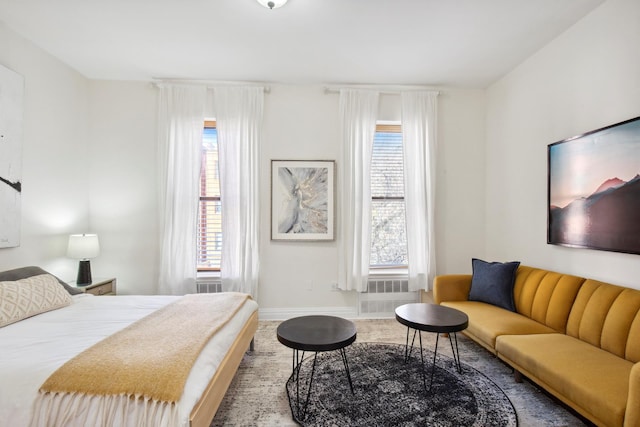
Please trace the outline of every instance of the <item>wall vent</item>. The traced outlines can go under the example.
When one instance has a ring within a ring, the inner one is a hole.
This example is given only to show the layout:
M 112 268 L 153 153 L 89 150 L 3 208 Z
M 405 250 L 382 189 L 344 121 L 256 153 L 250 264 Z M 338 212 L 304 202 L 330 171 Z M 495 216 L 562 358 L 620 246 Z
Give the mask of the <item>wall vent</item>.
M 405 279 L 368 279 L 368 288 L 367 293 L 404 293 L 408 292 L 408 281 L 405 277 Z
M 222 284 L 220 278 L 198 278 L 196 282 L 197 289 L 197 293 L 218 293 L 222 292 Z
M 420 297 L 419 292 L 408 290 L 408 280 L 405 278 L 370 278 L 368 281 L 368 287 L 367 291 L 359 294 L 359 315 L 365 317 L 394 317 L 395 308 L 401 305 L 418 302 Z

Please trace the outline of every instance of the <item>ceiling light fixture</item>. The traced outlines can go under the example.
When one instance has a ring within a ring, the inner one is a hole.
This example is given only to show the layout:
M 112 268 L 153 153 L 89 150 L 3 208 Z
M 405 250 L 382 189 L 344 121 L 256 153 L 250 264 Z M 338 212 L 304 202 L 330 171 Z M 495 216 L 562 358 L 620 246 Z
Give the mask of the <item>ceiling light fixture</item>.
M 267 8 L 272 9 L 278 8 L 284 5 L 289 0 L 257 0 L 260 4 Z

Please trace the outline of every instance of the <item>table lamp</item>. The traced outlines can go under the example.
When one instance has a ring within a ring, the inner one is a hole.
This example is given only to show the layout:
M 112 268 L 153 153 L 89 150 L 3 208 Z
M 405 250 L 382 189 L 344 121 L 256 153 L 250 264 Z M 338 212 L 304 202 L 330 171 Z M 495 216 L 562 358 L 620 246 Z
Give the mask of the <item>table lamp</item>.
M 99 242 L 97 234 L 75 234 L 69 236 L 68 248 L 67 253 L 68 257 L 75 259 L 79 259 L 79 266 L 76 284 L 80 286 L 85 286 L 92 283 L 90 262 L 89 260 L 99 255 Z

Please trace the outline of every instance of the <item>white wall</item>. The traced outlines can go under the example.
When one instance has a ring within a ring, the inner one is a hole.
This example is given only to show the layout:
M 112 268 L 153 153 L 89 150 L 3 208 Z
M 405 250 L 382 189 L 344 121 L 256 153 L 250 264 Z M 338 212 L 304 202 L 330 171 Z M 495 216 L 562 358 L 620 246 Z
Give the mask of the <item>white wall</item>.
M 262 140 L 261 163 L 261 205 L 262 211 L 260 249 L 261 265 L 259 301 L 262 307 L 355 306 L 354 293 L 329 292 L 331 282 L 337 282 L 337 242 L 286 242 L 270 240 L 270 163 L 271 159 L 326 160 L 337 160 L 339 155 L 338 98 L 337 94 L 327 94 L 318 86 L 289 86 L 280 85 L 272 87 L 265 99 L 264 132 Z M 337 194 L 341 183 L 337 183 Z M 340 197 L 336 194 L 336 204 Z
M 269 237 L 270 159 L 339 159 L 340 137 L 338 118 L 338 94 L 325 94 L 321 86 L 278 86 L 273 87 L 265 102 L 265 121 L 262 156 L 262 205 L 261 272 L 259 299 L 262 308 L 355 307 L 356 299 L 355 292 L 330 292 L 330 284 L 337 282 L 338 251 L 337 242 L 273 242 Z M 485 174 L 484 151 L 484 122 L 485 100 L 484 91 L 442 89 L 438 101 L 438 162 L 436 222 L 437 234 L 437 273 L 459 272 L 470 268 L 472 256 L 482 256 L 484 252 L 484 178 Z M 381 95 L 379 120 L 400 120 L 400 98 L 396 95 Z M 342 183 L 337 182 L 337 194 Z
M 438 162 L 436 219 L 437 241 L 437 274 L 471 273 L 471 257 L 483 258 L 485 252 L 485 176 L 486 172 L 485 151 L 485 92 L 481 90 L 443 90 L 438 99 Z
M 0 63 L 23 76 L 25 83 L 22 171 L 22 209 L 21 244 L 18 248 L 0 249 L 0 270 L 29 265 L 38 265 L 65 279 L 75 280 L 78 262 L 65 258 L 68 234 L 89 232 L 88 172 L 87 155 L 88 119 L 87 113 L 88 97 L 88 81 L 78 73 L 16 34 L 0 21 Z
M 153 281 L 157 276 L 157 229 L 155 179 L 156 90 L 147 83 L 92 81 L 90 87 L 91 109 L 91 194 L 90 201 L 91 225 L 100 235 L 103 252 L 93 263 L 95 271 L 117 277 L 121 293 L 151 293 L 154 289 Z M 339 159 L 338 94 L 326 94 L 321 86 L 273 85 L 266 96 L 261 158 L 261 208 L 262 212 L 260 245 L 261 267 L 259 302 L 264 309 L 280 309 L 314 307 L 355 308 L 356 294 L 330 291 L 330 284 L 337 281 L 337 242 L 271 242 L 270 237 L 270 160 L 275 159 Z M 481 256 L 484 239 L 484 91 L 444 89 L 439 98 L 439 158 L 442 165 L 438 175 L 438 269 L 444 272 L 455 272 L 470 266 L 470 256 Z M 380 110 L 380 120 L 400 120 L 399 96 L 382 95 Z
M 487 104 L 486 253 L 493 260 L 519 260 L 526 264 L 597 279 L 640 289 L 640 256 L 546 245 L 547 161 L 547 145 L 560 140 L 640 115 L 640 3 L 636 0 L 609 0 L 487 90 Z
M 93 277 L 117 277 L 118 294 L 155 294 L 159 265 L 158 206 L 156 125 L 157 91 L 150 83 L 90 81 L 90 137 L 88 159 L 90 170 L 87 176 L 90 188 L 89 195 L 90 226 L 100 237 L 101 255 L 92 261 Z

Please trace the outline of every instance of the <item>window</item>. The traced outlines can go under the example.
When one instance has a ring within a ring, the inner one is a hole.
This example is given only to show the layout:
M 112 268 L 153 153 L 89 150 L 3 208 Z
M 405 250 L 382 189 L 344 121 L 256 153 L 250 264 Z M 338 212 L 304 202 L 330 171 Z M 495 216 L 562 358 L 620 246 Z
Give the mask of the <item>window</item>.
M 218 145 L 216 125 L 215 121 L 205 121 L 203 132 L 199 206 L 197 262 L 199 271 L 219 271 L 221 263 L 222 237 L 220 190 L 218 158 Z
M 407 253 L 405 211 L 402 134 L 400 125 L 389 125 L 377 124 L 372 153 L 371 178 L 371 194 L 372 198 L 371 211 L 371 246 L 370 263 L 371 267 L 395 267 L 407 265 Z

